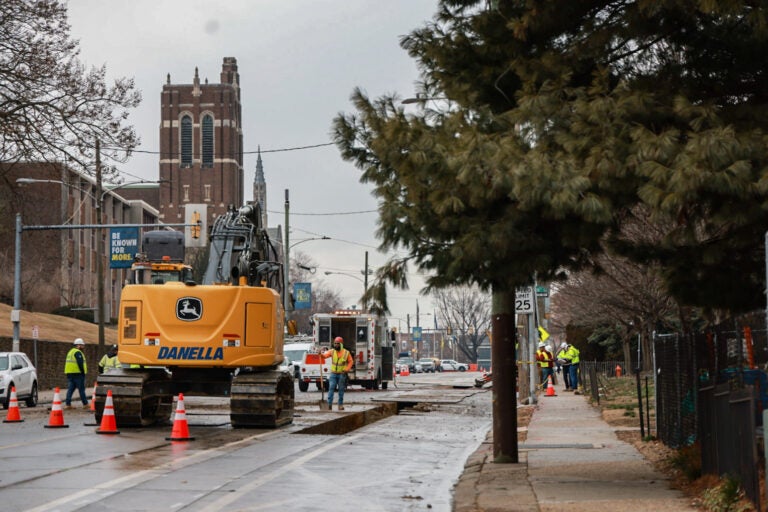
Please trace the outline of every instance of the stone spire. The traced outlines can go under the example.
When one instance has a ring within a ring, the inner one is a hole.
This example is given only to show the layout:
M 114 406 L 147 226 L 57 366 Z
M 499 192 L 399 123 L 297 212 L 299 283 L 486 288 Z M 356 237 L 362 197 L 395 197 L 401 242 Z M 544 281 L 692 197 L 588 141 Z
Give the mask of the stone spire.
M 267 221 L 267 198 L 266 183 L 264 173 L 263 164 L 260 151 L 260 144 L 257 148 L 257 160 L 254 177 L 253 188 L 253 201 L 260 204 L 262 215 L 262 224 L 265 228 L 268 226 Z
M 200 81 L 199 76 L 198 67 L 195 67 L 195 73 L 193 83 L 193 96 L 200 96 L 201 94 Z

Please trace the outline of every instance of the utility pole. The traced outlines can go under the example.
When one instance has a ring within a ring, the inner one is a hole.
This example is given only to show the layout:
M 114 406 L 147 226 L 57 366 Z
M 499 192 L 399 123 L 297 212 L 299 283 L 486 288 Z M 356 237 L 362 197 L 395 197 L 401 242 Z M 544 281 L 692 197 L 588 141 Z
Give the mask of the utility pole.
M 290 267 L 289 258 L 289 210 L 290 206 L 289 195 L 289 190 L 285 188 L 285 194 L 284 213 L 285 217 L 284 221 L 285 225 L 284 263 L 284 270 L 283 275 L 284 281 L 283 292 L 285 321 L 288 322 L 290 318 L 290 312 L 289 307 L 290 303 L 289 284 L 289 271 Z
M 363 311 L 367 311 L 368 307 L 367 306 L 367 302 L 368 280 L 368 251 L 365 251 L 365 255 L 364 278 L 364 294 Z
M 97 184 L 96 205 L 96 223 L 98 227 L 96 231 L 97 269 L 97 292 L 98 302 L 97 306 L 98 322 L 98 337 L 99 355 L 105 354 L 104 305 L 105 300 L 104 293 L 104 268 L 103 255 L 104 251 L 103 242 L 102 212 L 103 202 L 101 159 L 100 156 L 100 140 L 96 139 L 95 143 L 96 159 L 96 180 Z

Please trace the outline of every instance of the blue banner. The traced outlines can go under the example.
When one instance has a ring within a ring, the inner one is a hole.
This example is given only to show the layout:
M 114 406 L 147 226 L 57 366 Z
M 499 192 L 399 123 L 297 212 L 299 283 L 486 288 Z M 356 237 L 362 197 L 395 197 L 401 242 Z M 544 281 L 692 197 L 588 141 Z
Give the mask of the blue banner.
M 294 309 L 306 309 L 311 308 L 311 283 L 294 283 Z
M 130 268 L 134 260 L 135 255 L 139 252 L 139 229 L 135 227 L 110 228 L 110 268 L 114 269 L 119 268 Z
M 422 339 L 422 328 L 420 327 L 412 327 L 412 340 L 415 341 L 421 341 Z

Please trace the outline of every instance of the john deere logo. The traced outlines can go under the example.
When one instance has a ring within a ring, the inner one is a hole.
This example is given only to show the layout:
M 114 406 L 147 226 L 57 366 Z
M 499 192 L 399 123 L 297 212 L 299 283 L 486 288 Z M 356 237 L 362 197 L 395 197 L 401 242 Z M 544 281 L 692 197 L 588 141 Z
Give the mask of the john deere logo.
M 176 311 L 177 318 L 183 321 L 195 321 L 200 319 L 202 315 L 202 302 L 200 299 L 192 297 L 184 297 L 177 300 Z

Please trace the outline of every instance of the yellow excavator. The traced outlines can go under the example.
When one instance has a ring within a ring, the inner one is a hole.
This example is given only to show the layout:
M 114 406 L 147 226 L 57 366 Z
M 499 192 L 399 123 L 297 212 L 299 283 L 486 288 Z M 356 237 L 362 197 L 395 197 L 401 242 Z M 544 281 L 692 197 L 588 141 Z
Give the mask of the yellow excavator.
M 293 422 L 294 386 L 292 373 L 277 369 L 283 360 L 284 313 L 282 305 L 282 266 L 279 248 L 273 244 L 261 222 L 261 213 L 259 204 L 249 204 L 229 211 L 216 219 L 209 238 L 210 252 L 207 266 L 201 285 L 191 280 L 191 267 L 183 264 L 173 252 L 168 238 L 179 235 L 151 235 L 145 257 L 136 260 L 130 282 L 122 290 L 118 324 L 119 359 L 123 366 L 100 375 L 96 390 L 95 413 L 97 422 L 101 421 L 107 394 L 111 390 L 117 426 L 142 426 L 170 420 L 174 396 L 180 393 L 191 396 L 221 396 L 230 398 L 230 420 L 233 427 L 277 427 Z

